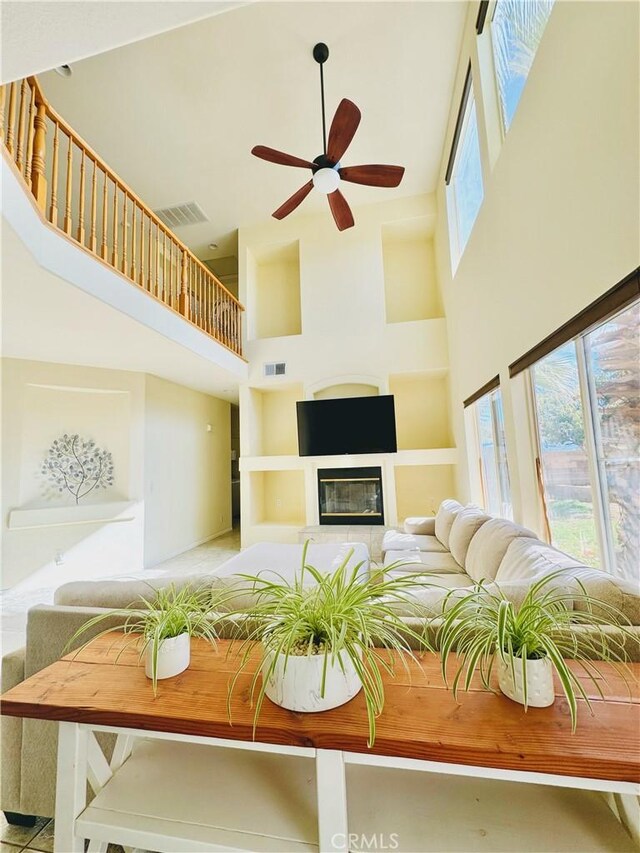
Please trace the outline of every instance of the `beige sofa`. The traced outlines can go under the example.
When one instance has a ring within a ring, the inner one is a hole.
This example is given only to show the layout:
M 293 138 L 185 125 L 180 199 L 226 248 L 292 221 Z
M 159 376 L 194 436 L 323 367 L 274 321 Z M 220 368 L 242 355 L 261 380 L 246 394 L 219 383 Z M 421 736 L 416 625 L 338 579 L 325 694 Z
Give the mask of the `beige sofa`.
M 414 572 L 429 572 L 428 581 L 436 590 L 425 589 L 424 603 L 442 601 L 437 588 L 448 589 L 469 587 L 480 581 L 498 585 L 509 597 L 520 599 L 531 583 L 547 575 L 562 572 L 562 581 L 576 591 L 582 588 L 588 595 L 606 602 L 621 611 L 632 626 L 640 626 L 640 589 L 633 581 L 616 578 L 600 570 L 586 566 L 577 559 L 538 539 L 535 533 L 508 520 L 489 516 L 476 506 L 464 506 L 453 500 L 445 500 L 434 518 L 407 518 L 403 531 L 388 531 L 383 540 L 383 556 L 386 573 L 403 574 Z M 573 604 L 576 609 L 585 609 L 585 604 L 577 593 Z M 571 582 L 579 578 L 580 586 Z M 640 636 L 640 627 L 633 631 Z
M 407 520 L 405 531 L 389 531 L 384 538 L 384 564 L 388 572 L 430 571 L 424 594 L 398 604 L 408 625 L 420 631 L 427 623 L 432 640 L 439 625 L 437 615 L 444 594 L 452 587 L 463 588 L 482 578 L 498 582 L 518 601 L 533 579 L 560 568 L 582 573 L 581 578 L 591 594 L 606 599 L 623 611 L 634 626 L 640 626 L 640 597 L 632 584 L 616 580 L 601 572 L 586 569 L 573 559 L 537 539 L 532 532 L 502 519 L 492 519 L 474 507 L 463 507 L 455 501 L 444 501 L 435 518 Z M 149 587 L 141 582 L 70 583 L 57 590 L 54 605 L 33 607 L 28 614 L 26 647 L 5 656 L 2 662 L 2 692 L 55 661 L 61 656 L 70 637 L 90 618 L 105 609 L 128 606 L 140 593 L 148 594 Z M 27 815 L 52 816 L 54 812 L 57 733 L 56 724 L 44 721 L 2 718 L 2 775 L 1 810 Z M 214 585 L 233 583 L 233 577 L 200 576 L 156 579 L 154 585 L 208 583 Z M 628 650 L 633 659 L 640 659 L 639 642 Z M 231 609 L 246 606 L 246 598 L 227 603 Z M 221 636 L 229 635 L 232 627 L 231 623 L 221 628 Z M 640 636 L 640 627 L 632 629 Z M 121 622 L 114 616 L 113 625 Z

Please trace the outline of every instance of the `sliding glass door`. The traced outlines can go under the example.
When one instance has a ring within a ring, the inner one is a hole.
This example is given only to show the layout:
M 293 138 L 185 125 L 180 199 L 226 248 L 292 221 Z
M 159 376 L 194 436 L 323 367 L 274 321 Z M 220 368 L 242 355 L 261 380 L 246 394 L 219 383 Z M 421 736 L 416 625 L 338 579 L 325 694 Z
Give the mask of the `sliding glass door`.
M 589 565 L 602 567 L 619 576 L 640 578 L 640 357 L 639 334 L 640 306 L 636 303 L 597 327 L 555 350 L 532 367 L 532 375 L 545 507 L 553 544 Z

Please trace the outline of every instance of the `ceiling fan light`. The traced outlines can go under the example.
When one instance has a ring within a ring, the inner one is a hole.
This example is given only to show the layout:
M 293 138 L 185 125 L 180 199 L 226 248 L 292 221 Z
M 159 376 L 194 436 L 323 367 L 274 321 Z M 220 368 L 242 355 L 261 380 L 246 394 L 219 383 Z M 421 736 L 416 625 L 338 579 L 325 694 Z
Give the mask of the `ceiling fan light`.
M 336 169 L 326 167 L 328 168 L 322 168 L 315 172 L 312 179 L 315 188 L 325 194 L 330 194 L 337 190 L 340 183 L 340 175 Z

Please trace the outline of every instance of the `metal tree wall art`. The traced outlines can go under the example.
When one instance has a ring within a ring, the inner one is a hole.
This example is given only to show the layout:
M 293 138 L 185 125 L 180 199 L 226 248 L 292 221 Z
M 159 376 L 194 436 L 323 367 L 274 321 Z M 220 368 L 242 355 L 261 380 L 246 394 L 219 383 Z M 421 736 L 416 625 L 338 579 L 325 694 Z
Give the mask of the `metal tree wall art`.
M 41 472 L 51 490 L 60 493 L 68 492 L 74 497 L 76 505 L 94 489 L 105 489 L 114 483 L 114 466 L 111 452 L 97 447 L 92 439 L 83 438 L 76 434 L 71 435 L 65 434 L 53 441 L 42 464 Z

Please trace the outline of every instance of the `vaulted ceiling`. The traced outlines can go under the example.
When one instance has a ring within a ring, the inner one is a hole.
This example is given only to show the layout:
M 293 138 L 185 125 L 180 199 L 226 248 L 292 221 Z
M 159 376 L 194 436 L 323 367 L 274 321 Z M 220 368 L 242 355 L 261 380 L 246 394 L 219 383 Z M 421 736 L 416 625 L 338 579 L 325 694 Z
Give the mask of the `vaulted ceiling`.
M 405 165 L 406 175 L 399 189 L 377 189 L 349 184 L 348 197 L 352 206 L 435 190 L 467 2 L 345 2 L 253 3 L 76 63 L 69 79 L 50 73 L 40 76 L 48 100 L 153 209 L 196 200 L 210 221 L 181 228 L 178 233 L 203 259 L 213 256 L 207 244 L 219 243 L 218 256 L 232 253 L 237 227 L 264 219 L 309 178 L 305 171 L 266 163 L 249 155 L 254 144 L 265 144 L 310 160 L 321 152 L 319 72 L 310 52 L 317 41 L 327 42 L 331 53 L 325 71 L 328 122 L 341 98 L 348 97 L 360 106 L 363 121 L 342 165 L 378 162 Z M 326 207 L 326 198 L 313 193 L 293 216 Z

